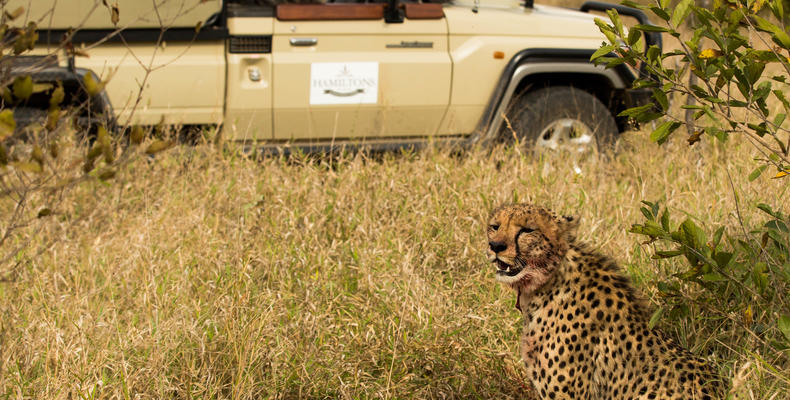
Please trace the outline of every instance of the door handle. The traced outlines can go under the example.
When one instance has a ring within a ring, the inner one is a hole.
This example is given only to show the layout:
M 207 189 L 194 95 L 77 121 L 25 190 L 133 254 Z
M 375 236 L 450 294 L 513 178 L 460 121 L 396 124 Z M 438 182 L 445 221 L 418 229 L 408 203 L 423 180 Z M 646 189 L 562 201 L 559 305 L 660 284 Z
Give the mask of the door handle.
M 317 38 L 290 38 L 289 42 L 290 42 L 291 46 L 313 46 L 317 44 Z

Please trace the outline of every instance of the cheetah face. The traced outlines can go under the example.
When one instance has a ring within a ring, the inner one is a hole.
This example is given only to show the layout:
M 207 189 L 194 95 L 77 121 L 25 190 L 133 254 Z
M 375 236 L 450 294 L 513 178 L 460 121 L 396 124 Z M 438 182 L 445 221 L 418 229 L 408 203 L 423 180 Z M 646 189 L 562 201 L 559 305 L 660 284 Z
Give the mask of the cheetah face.
M 496 267 L 496 279 L 500 282 L 514 287 L 533 291 L 545 284 L 552 275 L 568 248 L 568 232 L 576 220 L 570 217 L 558 217 L 548 210 L 525 204 L 502 206 L 492 213 L 487 229 L 488 246 L 488 258 Z

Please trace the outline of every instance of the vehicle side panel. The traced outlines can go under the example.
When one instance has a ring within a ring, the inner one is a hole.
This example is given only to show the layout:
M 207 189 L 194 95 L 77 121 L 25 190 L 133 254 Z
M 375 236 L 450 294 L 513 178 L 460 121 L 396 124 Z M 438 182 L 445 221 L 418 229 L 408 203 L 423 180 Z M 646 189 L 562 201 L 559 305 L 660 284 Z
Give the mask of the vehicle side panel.
M 113 24 L 110 10 L 97 0 L 9 0 L 4 9 L 9 12 L 24 7 L 24 13 L 20 18 L 23 22 L 34 21 L 42 29 L 69 29 L 156 28 L 163 26 L 172 28 L 179 27 L 195 27 L 198 22 L 204 22 L 221 8 L 221 0 L 169 0 L 165 1 L 135 0 L 119 0 L 107 1 L 108 5 L 118 5 L 118 24 Z
M 271 48 L 271 36 L 273 32 L 273 17 L 241 17 L 228 19 L 229 41 L 242 40 L 246 48 L 237 52 L 230 45 L 227 56 L 227 88 L 226 115 L 223 133 L 225 137 L 234 140 L 269 140 L 273 138 L 273 119 L 272 115 L 273 95 L 273 70 Z M 268 50 L 264 47 L 268 44 Z
M 121 43 L 106 44 L 87 50 L 90 57 L 76 57 L 76 67 L 93 70 L 106 84 L 106 89 L 120 124 L 141 124 L 150 125 L 162 122 L 169 124 L 217 124 L 222 120 L 225 88 L 225 45 L 223 41 L 199 42 L 192 43 L 184 42 L 164 43 L 160 46 L 147 43 L 125 45 Z
M 449 103 L 451 64 L 447 49 L 447 28 L 445 20 L 407 20 L 399 24 L 388 24 L 383 20 L 342 21 L 275 21 L 273 46 L 274 58 L 274 126 L 276 139 L 319 139 L 367 137 L 371 138 L 434 135 Z M 317 63 L 376 63 L 378 70 L 377 98 L 374 104 L 310 104 L 312 66 Z M 317 39 L 314 46 L 292 46 L 290 39 Z M 403 42 L 432 44 L 425 48 L 393 47 Z

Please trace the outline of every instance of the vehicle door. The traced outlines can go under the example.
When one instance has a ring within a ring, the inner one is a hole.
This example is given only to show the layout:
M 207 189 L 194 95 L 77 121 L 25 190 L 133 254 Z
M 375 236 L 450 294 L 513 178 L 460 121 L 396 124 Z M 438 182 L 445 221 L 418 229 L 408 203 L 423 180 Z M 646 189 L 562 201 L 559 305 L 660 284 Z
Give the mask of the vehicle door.
M 229 36 L 227 47 L 227 85 L 225 118 L 223 126 L 223 135 L 231 140 L 252 141 L 271 140 L 273 137 L 272 100 L 272 56 L 271 52 L 274 14 L 274 7 L 263 1 L 236 1 L 227 3 L 227 23 Z
M 432 135 L 437 131 L 449 103 L 451 76 L 451 62 L 448 52 L 447 26 L 440 4 L 408 4 L 402 22 L 387 22 L 384 4 L 290 4 L 278 6 L 274 23 L 273 56 L 273 93 L 274 135 L 275 139 L 292 140 L 378 138 Z

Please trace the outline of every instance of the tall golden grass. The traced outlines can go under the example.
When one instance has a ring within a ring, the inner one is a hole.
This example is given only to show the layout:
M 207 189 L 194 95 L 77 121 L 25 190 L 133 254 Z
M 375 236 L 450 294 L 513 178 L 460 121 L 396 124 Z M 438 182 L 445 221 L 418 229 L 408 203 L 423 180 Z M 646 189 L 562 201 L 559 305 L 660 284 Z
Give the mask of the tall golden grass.
M 661 200 L 675 213 L 687 212 L 707 227 L 737 226 L 732 177 L 746 225 L 761 219 L 753 204 L 771 202 L 775 209 L 788 209 L 787 181 L 762 178 L 750 183 L 746 177 L 754 167 L 752 149 L 735 141 L 724 147 L 704 142 L 690 147 L 679 141 L 658 148 L 640 132 L 624 136 L 618 152 L 607 160 L 586 160 L 575 173 L 569 160 L 555 156 L 535 157 L 515 147 L 470 150 L 458 156 L 442 149 L 369 157 L 359 154 L 334 158 L 272 157 L 256 160 L 203 147 L 179 148 L 150 159 L 142 158 L 128 165 L 110 186 L 91 181 L 67 193 L 58 212 L 45 222 L 35 241 L 58 240 L 43 254 L 15 268 L 0 285 L 0 397 L 48 399 L 113 398 L 527 398 L 531 396 L 517 350 L 521 316 L 514 307 L 514 294 L 494 281 L 494 268 L 486 262 L 484 227 L 489 210 L 500 203 L 529 201 L 581 217 L 580 238 L 617 259 L 653 304 L 660 302 L 650 282 L 675 270 L 674 262 L 650 260 L 647 246 L 626 230 L 641 219 L 640 200 Z M 697 323 L 662 327 L 693 351 L 717 363 L 739 399 L 788 398 L 788 383 L 759 363 L 759 355 L 726 350 L 709 335 L 698 335 L 705 323 L 703 314 Z M 19 240 L 35 231 L 19 231 Z

